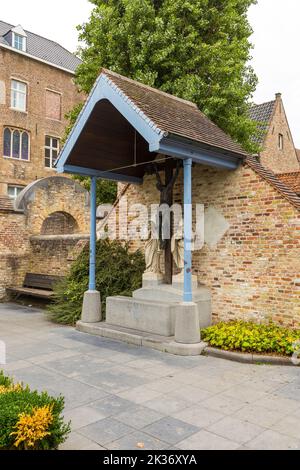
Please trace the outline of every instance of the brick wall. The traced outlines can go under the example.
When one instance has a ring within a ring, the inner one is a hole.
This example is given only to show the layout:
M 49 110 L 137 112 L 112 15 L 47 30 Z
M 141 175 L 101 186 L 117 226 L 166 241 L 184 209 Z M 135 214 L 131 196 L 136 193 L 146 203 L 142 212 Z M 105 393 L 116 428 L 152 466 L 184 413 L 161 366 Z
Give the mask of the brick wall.
M 12 284 L 21 285 L 26 271 L 27 263 L 30 250 L 29 234 L 26 228 L 24 215 L 13 212 L 4 211 L 0 211 L 0 293 L 0 299 L 5 295 L 5 288 Z
M 281 173 L 300 170 L 300 164 L 298 160 L 292 137 L 283 104 L 280 94 L 277 94 L 274 114 L 263 146 L 263 150 L 260 154 L 260 160 L 262 165 L 270 169 L 275 173 Z M 283 149 L 280 151 L 278 144 L 279 138 L 279 134 L 282 134 L 283 138 Z
M 287 325 L 300 325 L 300 212 L 275 189 L 248 166 L 244 166 L 234 172 L 221 171 L 199 165 L 193 168 L 193 203 L 205 204 L 206 209 L 213 208 L 229 223 L 230 227 L 219 243 L 212 248 L 207 245 L 201 250 L 193 253 L 193 270 L 200 281 L 211 288 L 214 320 L 229 320 L 235 318 L 247 318 L 259 320 L 271 320 Z M 147 176 L 142 186 L 131 186 L 127 192 L 129 204 L 140 202 L 149 205 L 158 201 L 158 193 L 155 187 L 155 177 Z M 182 200 L 182 173 L 174 192 L 174 199 L 178 202 Z M 132 250 L 140 247 L 144 243 L 136 242 L 132 244 Z
M 86 190 L 73 180 L 63 177 L 55 176 L 47 178 L 36 184 L 34 191 L 30 191 L 26 196 L 26 204 L 25 208 L 26 224 L 32 235 L 39 235 L 43 232 L 45 225 L 47 219 L 58 213 L 64 213 L 66 218 L 72 218 L 76 223 L 76 233 L 89 233 L 89 196 Z
M 89 239 L 89 235 L 81 235 L 49 236 L 33 236 L 30 240 L 30 256 L 28 262 L 28 272 L 37 272 L 35 273 L 63 276 L 67 274 L 73 261 L 77 258 L 81 250 L 81 242 Z
M 88 237 L 89 229 L 89 197 L 87 191 L 76 182 L 67 178 L 55 176 L 45 179 L 28 188 L 21 205 L 24 212 L 0 211 L 0 299 L 5 297 L 5 288 L 9 286 L 21 286 L 23 282 L 26 272 L 32 272 L 44 274 L 65 275 L 74 259 L 78 256 Z M 48 218 L 52 232 L 61 228 L 64 233 L 53 235 L 42 235 Z M 64 221 L 61 225 L 61 219 L 53 218 L 53 213 L 63 215 Z M 65 222 L 75 221 L 75 226 Z M 52 225 L 55 219 L 56 224 Z
M 73 216 L 65 212 L 55 212 L 45 219 L 42 225 L 41 231 L 41 235 L 61 235 L 72 234 L 77 233 L 79 229 L 76 221 Z
M 65 114 L 72 109 L 75 105 L 83 100 L 83 96 L 79 95 L 73 82 L 73 75 L 24 56 L 13 51 L 0 48 L 0 194 L 7 194 L 7 185 L 24 186 L 37 179 L 56 174 L 54 169 L 45 168 L 45 135 L 59 138 L 63 137 L 66 124 Z M 9 126 L 27 130 L 30 135 L 30 161 L 26 162 L 9 158 L 3 158 L 3 126 Z M 26 82 L 28 90 L 27 97 L 27 109 L 26 113 L 10 109 L 11 78 Z

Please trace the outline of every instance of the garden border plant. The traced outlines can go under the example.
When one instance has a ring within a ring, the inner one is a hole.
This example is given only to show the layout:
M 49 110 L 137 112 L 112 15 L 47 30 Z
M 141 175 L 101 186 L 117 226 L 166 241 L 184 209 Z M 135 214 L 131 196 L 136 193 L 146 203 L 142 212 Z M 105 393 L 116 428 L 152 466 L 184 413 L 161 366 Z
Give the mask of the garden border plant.
M 60 396 L 56 398 L 52 397 L 46 392 L 31 391 L 29 387 L 20 383 L 14 384 L 13 380 L 0 371 L 0 450 L 55 450 L 65 441 L 70 431 L 70 423 L 64 423 L 62 412 L 64 408 L 64 398 Z
M 217 324 L 201 330 L 201 336 L 203 341 L 207 342 L 210 346 L 221 350 L 235 352 L 250 353 L 258 355 L 268 355 L 278 357 L 291 357 L 295 352 L 295 343 L 300 342 L 300 330 L 282 327 L 271 322 L 258 324 L 253 322 L 248 322 L 240 320 L 226 322 L 221 322 Z

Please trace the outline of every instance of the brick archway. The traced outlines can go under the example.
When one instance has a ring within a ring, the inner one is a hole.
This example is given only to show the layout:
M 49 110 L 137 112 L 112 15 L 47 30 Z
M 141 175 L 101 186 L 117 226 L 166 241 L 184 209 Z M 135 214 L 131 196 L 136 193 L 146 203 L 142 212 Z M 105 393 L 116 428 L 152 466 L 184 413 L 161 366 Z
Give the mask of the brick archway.
M 41 228 L 41 235 L 69 235 L 79 233 L 79 227 L 77 222 L 74 217 L 70 214 L 66 212 L 62 211 L 56 211 L 49 215 L 44 221 Z
M 15 203 L 16 210 L 22 211 L 26 216 L 26 221 L 31 235 L 58 235 L 69 234 L 88 233 L 89 229 L 89 194 L 80 184 L 70 178 L 59 176 L 55 176 L 36 181 L 25 188 L 20 194 Z

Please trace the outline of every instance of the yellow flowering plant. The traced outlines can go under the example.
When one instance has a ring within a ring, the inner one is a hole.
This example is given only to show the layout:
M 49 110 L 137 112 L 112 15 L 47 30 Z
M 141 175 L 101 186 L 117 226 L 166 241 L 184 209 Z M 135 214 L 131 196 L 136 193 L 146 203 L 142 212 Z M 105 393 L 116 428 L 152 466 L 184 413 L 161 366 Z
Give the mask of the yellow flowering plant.
M 19 415 L 19 419 L 15 426 L 16 431 L 12 432 L 10 436 L 15 436 L 15 441 L 14 446 L 18 448 L 22 448 L 25 450 L 32 450 L 36 447 L 37 443 L 47 436 L 50 436 L 49 428 L 53 421 L 53 416 L 52 412 L 53 408 L 53 405 L 46 405 L 39 408 L 34 408 L 31 414 L 22 413 Z
M 7 377 L 0 370 L 0 449 L 29 450 L 44 450 L 57 449 L 59 445 L 65 441 L 70 431 L 70 423 L 65 424 L 63 420 L 62 413 L 64 406 L 64 398 L 61 396 L 57 398 L 52 397 L 46 392 L 31 391 L 28 386 L 25 387 L 21 384 L 14 384 L 11 378 Z
M 265 323 L 259 324 L 252 322 L 240 321 L 221 322 L 200 331 L 202 340 L 208 342 L 210 346 L 226 350 L 263 354 L 270 354 L 291 356 L 295 350 L 294 343 L 300 340 L 300 329 L 285 328 L 274 323 Z

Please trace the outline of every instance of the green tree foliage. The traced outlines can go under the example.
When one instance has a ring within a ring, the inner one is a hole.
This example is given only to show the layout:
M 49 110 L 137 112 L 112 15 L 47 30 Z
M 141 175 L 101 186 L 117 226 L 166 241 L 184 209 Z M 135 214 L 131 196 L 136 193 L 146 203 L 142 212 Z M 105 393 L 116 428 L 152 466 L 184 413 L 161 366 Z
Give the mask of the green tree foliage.
M 129 253 L 128 246 L 124 246 L 117 241 L 100 240 L 97 242 L 96 263 L 96 287 L 101 292 L 102 310 L 105 314 L 105 303 L 108 296 L 122 295 L 126 296 L 130 296 L 133 291 L 141 287 L 142 283 L 142 275 L 145 269 L 144 255 L 139 251 L 133 253 Z M 73 264 L 69 276 L 55 286 L 54 291 L 54 302 L 49 307 L 49 316 L 54 322 L 65 324 L 75 324 L 78 319 L 80 319 L 84 292 L 88 289 L 89 275 L 89 250 L 87 246 L 78 258 Z
M 76 82 L 88 94 L 102 66 L 183 98 L 194 101 L 203 112 L 249 151 L 256 152 L 258 148 L 251 138 L 257 131 L 257 127 L 248 117 L 249 102 L 255 89 L 257 80 L 253 70 L 249 64 L 252 46 L 249 40 L 252 31 L 247 18 L 248 9 L 257 0 L 90 0 L 94 7 L 89 21 L 79 27 L 80 39 L 84 44 L 80 51 L 83 62 L 78 68 Z

